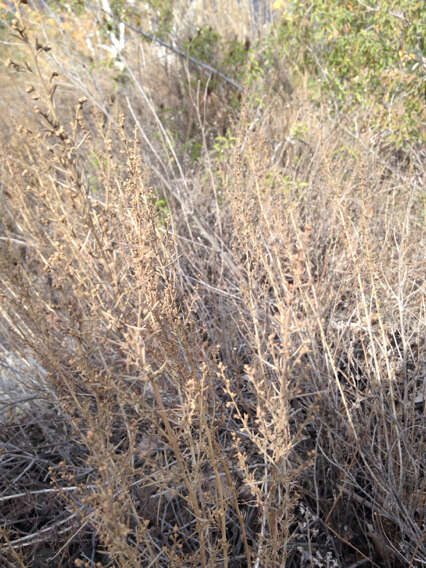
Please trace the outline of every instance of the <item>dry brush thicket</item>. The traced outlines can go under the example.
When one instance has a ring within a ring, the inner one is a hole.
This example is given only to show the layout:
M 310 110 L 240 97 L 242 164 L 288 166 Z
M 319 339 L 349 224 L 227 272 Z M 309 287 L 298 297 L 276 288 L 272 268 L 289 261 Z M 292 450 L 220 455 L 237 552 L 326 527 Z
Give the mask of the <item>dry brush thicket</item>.
M 8 351 L 36 361 L 40 372 L 13 406 L 4 400 L 0 461 L 1 565 L 13 567 L 90 566 L 128 567 L 421 566 L 426 562 L 424 542 L 424 358 L 421 152 L 414 150 L 402 156 L 382 147 L 365 111 L 350 117 L 309 101 L 301 84 L 283 97 L 273 91 L 243 94 L 239 110 L 228 113 L 222 98 L 197 90 L 183 61 L 162 68 L 153 48 L 135 37 L 126 54 L 130 80 L 112 89 L 106 69 L 87 70 L 83 57 L 61 36 L 49 51 L 36 25 L 21 5 L 12 24 L 19 48 L 2 75 L 0 190 L 1 339 Z M 175 128 L 183 133 L 190 121 L 202 147 L 199 159 L 191 160 L 162 118 L 162 109 L 177 106 Z M 222 146 L 211 144 L 227 120 Z

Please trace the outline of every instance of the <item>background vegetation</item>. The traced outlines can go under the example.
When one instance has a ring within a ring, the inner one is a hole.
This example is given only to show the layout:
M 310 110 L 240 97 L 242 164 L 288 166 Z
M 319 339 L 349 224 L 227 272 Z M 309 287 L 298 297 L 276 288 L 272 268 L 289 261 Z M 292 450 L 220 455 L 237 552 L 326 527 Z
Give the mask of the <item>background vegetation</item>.
M 145 0 L 141 2 L 30 2 L 0 2 L 0 273 L 0 371 L 12 379 L 1 399 L 0 463 L 1 565 L 13 567 L 294 567 L 423 566 L 426 561 L 424 542 L 424 263 L 423 248 L 424 197 L 422 179 L 424 156 L 424 10 L 421 2 L 305 0 L 266 2 Z

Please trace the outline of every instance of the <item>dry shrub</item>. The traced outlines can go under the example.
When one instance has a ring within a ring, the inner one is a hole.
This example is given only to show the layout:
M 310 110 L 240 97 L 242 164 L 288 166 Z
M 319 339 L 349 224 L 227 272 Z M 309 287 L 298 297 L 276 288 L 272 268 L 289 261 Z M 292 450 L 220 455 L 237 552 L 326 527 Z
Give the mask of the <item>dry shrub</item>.
M 422 280 L 419 154 L 403 165 L 379 150 L 365 114 L 357 119 L 366 125 L 361 133 L 352 133 L 352 117 L 333 119 L 328 109 L 316 107 L 296 92 L 290 102 L 281 98 L 246 99 L 228 135 L 212 153 L 207 134 L 208 126 L 190 100 L 203 146 L 201 160 L 187 166 L 160 117 L 161 105 L 137 75 L 115 97 L 68 93 L 59 82 L 54 61 L 41 49 L 36 50 L 22 11 L 14 27 L 32 57 L 29 96 L 37 95 L 36 108 L 22 100 L 12 128 L 1 138 L 1 327 L 13 351 L 33 357 L 47 374 L 42 391 L 46 406 L 35 415 L 17 415 L 2 433 L 2 509 L 4 515 L 2 563 L 13 566 L 202 566 L 415 566 L 425 561 L 423 534 L 424 486 L 421 457 L 424 452 L 424 370 L 422 366 Z

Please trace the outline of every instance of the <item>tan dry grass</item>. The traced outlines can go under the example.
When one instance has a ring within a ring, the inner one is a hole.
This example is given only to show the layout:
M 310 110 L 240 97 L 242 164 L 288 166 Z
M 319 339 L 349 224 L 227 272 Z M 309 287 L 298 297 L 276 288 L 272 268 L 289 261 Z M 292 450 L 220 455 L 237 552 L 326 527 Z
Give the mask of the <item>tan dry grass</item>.
M 0 499 L 5 520 L 2 560 L 6 565 L 39 566 L 65 565 L 146 566 L 259 566 L 359 565 L 414 566 L 426 558 L 422 542 L 424 499 L 422 466 L 424 406 L 421 183 L 419 177 L 420 155 L 413 154 L 405 165 L 380 150 L 365 114 L 356 119 L 366 127 L 357 135 L 351 116 L 334 119 L 325 108 L 316 108 L 298 91 L 291 100 L 266 97 L 255 105 L 248 96 L 232 126 L 229 147 L 220 155 L 210 151 L 208 132 L 215 119 L 201 112 L 196 93 L 184 101 L 204 146 L 201 161 L 189 165 L 165 125 L 149 68 L 137 75 L 117 93 L 105 120 L 110 93 L 77 92 L 75 96 L 58 85 L 54 56 L 31 50 L 32 40 L 27 44 L 41 71 L 30 79 L 40 101 L 14 100 L 23 110 L 13 118 L 17 126 L 1 138 L 1 263 L 2 325 L 16 351 L 30 351 L 47 372 L 51 409 L 12 424 L 3 437 L 4 494 Z M 164 73 L 166 96 L 176 97 L 176 84 Z M 168 212 L 158 208 L 158 197 L 168 198 Z M 25 493 L 27 509 L 18 513 Z

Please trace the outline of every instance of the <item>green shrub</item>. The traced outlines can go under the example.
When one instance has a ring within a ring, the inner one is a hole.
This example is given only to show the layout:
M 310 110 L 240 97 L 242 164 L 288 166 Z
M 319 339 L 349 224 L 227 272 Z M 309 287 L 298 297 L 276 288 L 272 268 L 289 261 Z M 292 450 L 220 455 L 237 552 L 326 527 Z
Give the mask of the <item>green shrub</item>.
M 372 109 L 378 128 L 384 129 L 387 139 L 399 145 L 408 139 L 420 139 L 422 128 L 420 118 L 424 103 L 424 29 L 422 32 L 423 3 L 406 0 L 362 3 L 358 2 L 341 2 L 337 0 L 296 0 L 278 17 L 273 33 L 269 39 L 271 50 L 281 49 L 296 72 L 309 74 L 311 90 L 316 96 L 331 97 L 341 106 L 348 108 L 360 105 Z

